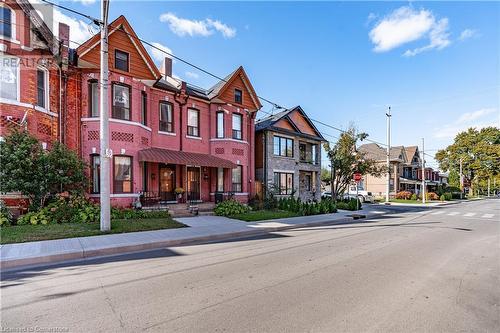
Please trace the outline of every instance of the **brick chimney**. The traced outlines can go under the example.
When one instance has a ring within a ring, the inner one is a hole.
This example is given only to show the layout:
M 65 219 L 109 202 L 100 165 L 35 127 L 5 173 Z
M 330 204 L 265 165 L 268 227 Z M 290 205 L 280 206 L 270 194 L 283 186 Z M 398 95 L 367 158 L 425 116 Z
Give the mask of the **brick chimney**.
M 69 46 L 69 34 L 70 30 L 69 26 L 63 23 L 59 23 L 59 29 L 58 38 L 61 42 L 60 49 L 60 59 L 63 72 L 64 70 L 65 72 L 68 68 L 68 64 Z
M 165 57 L 160 70 L 161 74 L 167 77 L 172 77 L 172 59 L 168 57 Z

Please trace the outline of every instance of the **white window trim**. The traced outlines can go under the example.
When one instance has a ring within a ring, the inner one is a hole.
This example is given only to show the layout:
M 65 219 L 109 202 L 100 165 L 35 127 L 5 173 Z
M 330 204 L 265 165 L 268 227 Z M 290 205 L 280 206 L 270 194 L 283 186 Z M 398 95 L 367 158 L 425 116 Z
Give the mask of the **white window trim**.
M 125 124 L 134 126 L 138 126 L 146 130 L 151 132 L 152 130 L 151 128 L 144 125 L 138 122 L 112 118 L 109 118 L 109 122 Z M 98 122 L 100 121 L 100 117 L 82 117 L 81 120 L 83 122 Z
M 4 40 L 9 41 L 16 44 L 20 44 L 20 40 L 17 40 L 17 36 L 16 23 L 17 23 L 15 10 L 6 4 L 2 2 L 1 4 L 0 2 L 0 7 L 4 7 L 8 8 L 11 12 L 11 27 L 12 35 L 13 36 L 9 37 L 2 35 L 0 35 L 0 39 Z
M 40 109 L 37 111 L 49 111 L 50 109 L 50 74 L 48 69 L 42 66 L 38 66 L 37 69 L 37 73 L 39 69 L 40 70 L 44 72 L 44 82 L 45 84 L 44 95 L 45 102 L 44 100 L 45 107 L 40 107 L 42 106 L 35 105 L 35 109 Z M 38 85 L 37 87 L 37 99 L 38 97 Z
M 163 135 L 176 136 L 176 133 L 175 132 L 159 131 L 158 130 L 158 134 Z
M 224 117 L 225 112 L 223 111 L 217 111 L 216 114 L 216 138 L 219 139 L 224 139 L 225 137 L 225 115 Z M 218 119 L 220 113 L 222 116 L 222 136 L 219 136 L 219 126 Z
M 18 63 L 16 71 L 16 80 L 17 88 L 16 95 L 16 99 L 14 100 L 0 97 L 0 101 L 4 103 L 16 105 L 15 102 L 20 103 L 20 60 L 18 57 L 12 56 L 3 56 L 2 58 L 6 59 L 8 58 L 12 59 L 16 59 Z M 31 107 L 33 107 L 33 105 L 27 103 L 25 103 Z M 8 102 L 11 101 L 10 103 Z
M 213 138 L 209 140 L 212 142 L 220 142 L 227 141 L 241 143 L 245 144 L 249 144 L 248 141 L 241 140 L 229 138 Z
M 202 140 L 202 137 L 193 136 L 187 135 L 184 137 L 191 139 Z

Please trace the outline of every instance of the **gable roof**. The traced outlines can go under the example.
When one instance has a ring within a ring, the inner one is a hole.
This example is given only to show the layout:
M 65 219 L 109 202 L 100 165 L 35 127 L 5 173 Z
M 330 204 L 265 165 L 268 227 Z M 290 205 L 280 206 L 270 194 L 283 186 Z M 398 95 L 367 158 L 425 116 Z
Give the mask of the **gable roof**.
M 207 90 L 207 97 L 211 100 L 223 94 L 225 90 L 229 88 L 236 78 L 240 78 L 250 95 L 252 102 L 255 107 L 255 110 L 259 110 L 262 106 L 258 97 L 243 67 L 239 66 L 238 68 Z
M 386 161 L 387 155 L 386 148 L 384 148 L 375 143 L 371 143 L 367 144 L 364 144 L 358 147 L 358 151 L 364 153 L 366 158 L 377 161 Z M 404 146 L 395 146 L 390 149 L 389 157 L 390 161 L 397 162 L 407 162 L 406 154 Z
M 152 59 L 128 21 L 123 15 L 121 15 L 108 25 L 108 36 L 111 36 L 116 31 L 120 30 L 126 33 L 130 40 L 141 56 L 148 68 L 156 79 L 161 78 L 161 74 L 159 70 Z M 80 58 L 92 50 L 100 44 L 100 34 L 98 33 L 93 36 L 78 47 L 77 50 Z
M 323 141 L 326 141 L 319 130 L 316 127 L 311 120 L 300 106 L 295 106 L 295 107 L 288 109 L 282 111 L 276 114 L 267 117 L 257 121 L 255 125 L 255 131 L 271 130 L 276 131 L 290 132 L 290 134 L 298 134 L 302 136 Z M 299 127 L 290 116 L 294 112 L 299 112 L 304 118 L 308 124 L 313 130 L 315 133 L 315 135 L 305 133 L 299 129 Z M 296 130 L 292 132 L 275 126 L 280 120 L 286 120 Z
M 51 53 L 55 56 L 59 51 L 59 44 L 57 39 L 54 35 L 51 29 L 47 26 L 45 22 L 38 13 L 33 6 L 33 4 L 26 0 L 16 0 L 17 5 L 21 8 L 24 13 L 29 19 L 33 26 L 32 31 L 34 31 L 39 37 L 45 41 Z M 10 5 L 9 2 L 6 2 L 7 5 Z
M 410 164 L 418 150 L 418 146 L 407 146 L 409 147 L 405 147 L 406 155 L 406 159 Z

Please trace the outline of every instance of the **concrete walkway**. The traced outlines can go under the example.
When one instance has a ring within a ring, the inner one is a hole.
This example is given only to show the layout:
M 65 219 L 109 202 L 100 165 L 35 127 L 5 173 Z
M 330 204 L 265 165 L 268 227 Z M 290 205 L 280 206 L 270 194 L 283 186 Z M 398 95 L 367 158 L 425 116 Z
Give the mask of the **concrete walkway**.
M 26 266 L 43 264 L 130 252 L 148 250 L 158 248 L 207 242 L 258 235 L 271 232 L 302 227 L 308 227 L 328 224 L 353 223 L 352 212 L 340 211 L 338 213 L 270 220 L 250 223 L 218 216 L 201 216 L 175 219 L 190 227 L 184 228 L 159 230 L 73 238 L 0 245 L 0 268 L 5 269 L 18 268 L 22 266 Z M 355 213 L 371 217 L 388 213 L 383 207 L 373 205 Z

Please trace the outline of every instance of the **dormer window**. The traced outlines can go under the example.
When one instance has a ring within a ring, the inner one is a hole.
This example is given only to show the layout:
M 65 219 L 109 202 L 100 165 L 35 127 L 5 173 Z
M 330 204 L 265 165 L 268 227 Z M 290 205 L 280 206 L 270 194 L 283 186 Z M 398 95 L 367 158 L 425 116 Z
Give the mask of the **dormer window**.
M 12 39 L 14 38 L 13 33 L 13 21 L 12 23 L 13 14 L 12 10 L 7 7 L 3 6 L 1 7 L 0 8 L 0 36 L 6 37 L 7 38 Z
M 119 70 L 128 72 L 129 70 L 129 54 L 125 52 L 119 50 L 115 50 L 115 68 Z
M 234 102 L 240 104 L 242 104 L 242 91 L 238 89 L 235 89 L 234 94 Z

